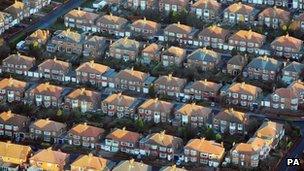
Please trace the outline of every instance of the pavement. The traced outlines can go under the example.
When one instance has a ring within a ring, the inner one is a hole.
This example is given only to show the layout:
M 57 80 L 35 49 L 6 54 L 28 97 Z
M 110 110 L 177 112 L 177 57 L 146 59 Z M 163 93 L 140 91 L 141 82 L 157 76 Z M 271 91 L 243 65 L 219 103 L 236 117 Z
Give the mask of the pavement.
M 43 17 L 38 21 L 32 25 L 31 25 L 27 27 L 21 31 L 9 37 L 7 37 L 7 41 L 9 42 L 12 40 L 13 40 L 21 35 L 24 35 L 29 34 L 33 32 L 38 29 L 41 29 L 46 28 L 50 26 L 54 23 L 55 23 L 57 19 L 65 14 L 71 10 L 78 7 L 79 6 L 83 3 L 83 0 L 69 0 L 69 1 L 61 5 Z

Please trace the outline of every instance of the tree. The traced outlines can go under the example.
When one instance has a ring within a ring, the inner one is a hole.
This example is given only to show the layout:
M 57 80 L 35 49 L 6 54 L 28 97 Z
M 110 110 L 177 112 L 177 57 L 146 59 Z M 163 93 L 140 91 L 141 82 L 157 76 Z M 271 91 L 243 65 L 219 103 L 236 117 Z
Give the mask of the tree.
M 221 134 L 217 133 L 215 136 L 215 140 L 218 141 L 220 141 L 222 138 Z
M 136 120 L 135 123 L 137 129 L 141 132 L 144 130 L 144 123 L 142 119 L 140 118 Z
M 37 58 L 42 56 L 42 52 L 43 52 L 42 48 L 40 47 L 38 42 L 36 40 L 34 43 L 29 46 L 29 55 L 32 56 L 36 57 Z
M 154 98 L 156 97 L 156 93 L 154 85 L 150 85 L 149 88 L 149 94 L 148 92 L 149 97 Z
M 6 58 L 9 54 L 10 52 L 10 48 L 7 43 L 3 38 L 0 38 L 0 58 L 2 59 Z
M 61 109 L 58 109 L 56 115 L 58 116 L 62 116 L 63 113 Z

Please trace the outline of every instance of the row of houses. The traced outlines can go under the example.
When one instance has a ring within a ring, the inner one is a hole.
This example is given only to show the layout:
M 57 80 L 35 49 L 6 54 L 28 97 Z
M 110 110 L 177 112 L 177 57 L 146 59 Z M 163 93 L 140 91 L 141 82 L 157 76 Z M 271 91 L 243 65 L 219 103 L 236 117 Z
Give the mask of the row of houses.
M 91 153 L 87 155 L 80 155 L 75 159 L 73 160 L 70 154 L 57 150 L 52 149 L 51 147 L 47 149 L 42 149 L 37 152 L 33 152 L 30 146 L 22 145 L 15 144 L 10 142 L 0 142 L 0 147 L 1 164 L 0 168 L 4 170 L 9 170 L 16 171 L 21 169 L 25 169 L 33 171 L 46 170 L 58 171 L 67 170 L 75 171 L 78 170 L 103 170 L 107 171 L 111 170 L 116 171 L 135 170 L 148 171 L 152 171 L 152 166 L 136 161 L 133 159 L 116 162 L 106 159 L 102 157 L 95 156 Z M 173 169 L 181 171 L 188 171 L 185 169 L 176 167 L 176 164 L 171 166 L 166 166 L 159 169 L 162 171 L 169 171 Z M 11 152 L 14 151 L 14 153 Z
M 66 27 L 77 28 L 87 31 L 107 33 L 115 35 L 119 37 L 130 36 L 136 37 L 138 36 L 148 38 L 156 38 L 160 41 L 175 41 L 185 45 L 211 47 L 217 49 L 229 50 L 236 49 L 240 51 L 246 51 L 251 53 L 264 54 L 272 54 L 289 58 L 300 59 L 303 53 L 303 41 L 288 35 L 278 37 L 269 44 L 266 45 L 266 36 L 262 34 L 249 30 L 241 30 L 234 32 L 227 30 L 215 25 L 206 28 L 201 31 L 197 29 L 184 24 L 178 23 L 169 24 L 164 29 L 160 23 L 145 19 L 146 18 L 137 20 L 132 23 L 125 19 L 111 14 L 101 16 L 97 14 L 84 11 L 77 9 L 79 10 L 73 10 L 65 15 L 65 23 Z M 260 19 L 259 23 L 267 25 L 274 25 L 275 22 L 278 25 L 288 25 L 290 19 L 284 23 L 280 17 L 285 19 L 288 18 L 287 11 L 274 12 L 270 10 L 276 11 L 280 9 L 275 8 L 261 13 Z M 243 10 L 244 15 L 251 16 L 250 12 L 246 11 L 246 7 L 241 6 L 233 8 Z M 298 25 L 303 22 L 302 20 L 304 15 L 300 14 L 294 21 Z M 249 22 L 246 18 L 234 14 L 235 20 L 241 18 Z M 93 19 L 88 20 L 87 17 L 92 15 L 95 17 L 88 17 Z M 231 18 L 232 14 L 226 14 Z M 232 18 L 228 20 L 232 23 Z M 235 4 L 239 6 L 243 4 Z
M 78 124 L 65 133 L 63 133 L 66 129 L 66 125 L 62 123 L 57 122 L 46 119 L 40 119 L 29 125 L 24 124 L 20 126 L 24 127 L 28 126 L 30 133 L 30 138 L 37 140 L 49 141 L 53 140 L 59 143 L 63 143 L 67 142 L 71 145 L 88 147 L 93 148 L 99 148 L 103 150 L 115 153 L 120 152 L 126 153 L 132 155 L 137 155 L 155 157 L 166 160 L 172 160 L 178 158 L 184 162 L 196 165 L 207 165 L 213 167 L 218 167 L 222 162 L 226 156 L 225 162 L 232 162 L 232 164 L 239 165 L 243 167 L 257 167 L 259 161 L 267 157 L 270 150 L 275 148 L 278 143 L 284 135 L 284 129 L 282 124 L 269 121 L 265 121 L 256 132 L 254 136 L 246 143 L 237 144 L 226 154 L 223 143 L 217 143 L 211 140 L 207 140 L 203 138 L 199 139 L 191 139 L 184 145 L 182 139 L 165 133 L 165 131 L 158 133 L 154 133 L 144 136 L 140 133 L 129 131 L 124 128 L 120 129 L 116 128 L 105 136 L 103 129 L 85 124 Z M 10 135 L 5 132 L 14 132 L 16 136 L 16 132 L 21 130 L 16 125 L 23 121 L 26 117 L 9 112 L 4 112 L 0 115 L 2 131 L 6 135 Z M 35 156 L 36 162 L 31 161 L 30 164 L 45 169 L 51 166 L 49 165 L 37 164 L 37 162 L 47 162 L 42 159 Z M 11 162 L 15 160 L 5 160 L 6 158 L 2 156 L 5 162 Z M 19 164 L 24 163 L 24 160 L 17 160 Z M 64 135 L 59 138 L 59 135 Z M 2 118 L 8 118 L 5 120 Z M 63 166 L 58 169 L 62 169 Z
M 6 30 L 15 25 L 19 24 L 24 18 L 28 17 L 32 14 L 36 13 L 37 12 L 43 7 L 50 4 L 51 0 L 24 0 L 21 2 L 16 0 L 13 4 L 4 10 L 2 11 L 0 11 L 0 34 L 1 34 Z
M 221 0 L 218 2 L 215 0 L 200 0 L 191 2 L 184 0 L 180 1 L 160 0 L 143 0 L 139 1 L 133 0 L 112 0 L 107 2 L 107 4 L 112 5 L 126 4 L 127 7 L 134 9 L 144 10 L 148 9 L 152 9 L 157 10 L 161 12 L 167 12 L 167 13 L 171 11 L 178 12 L 185 10 L 192 12 L 201 17 L 206 17 L 208 14 L 214 17 L 218 15 L 221 9 L 221 5 L 236 3 L 240 1 L 232 0 Z M 256 1 L 242 0 L 241 2 L 249 5 L 256 6 L 276 6 L 284 8 L 288 8 L 291 7 L 292 9 L 303 10 L 303 2 L 299 0 L 294 0 L 290 1 L 286 0 L 278 0 L 274 1 L 268 0 L 262 0 Z M 215 14 L 213 10 L 215 10 Z M 97 4 L 98 0 L 96 3 Z

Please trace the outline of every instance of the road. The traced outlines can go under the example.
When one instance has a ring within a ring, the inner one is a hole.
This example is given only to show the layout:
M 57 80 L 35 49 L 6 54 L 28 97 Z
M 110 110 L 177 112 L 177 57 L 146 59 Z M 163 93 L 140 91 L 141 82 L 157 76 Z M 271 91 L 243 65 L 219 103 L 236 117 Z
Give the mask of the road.
M 78 7 L 79 6 L 85 1 L 83 0 L 69 0 L 69 1 L 61 5 L 57 8 L 43 17 L 37 22 L 27 27 L 23 30 L 7 38 L 8 43 L 9 42 L 14 39 L 19 37 L 20 35 L 24 35 L 29 34 L 33 32 L 37 29 L 42 29 L 48 27 L 54 23 L 57 19 L 58 18 L 62 16 L 71 10 Z

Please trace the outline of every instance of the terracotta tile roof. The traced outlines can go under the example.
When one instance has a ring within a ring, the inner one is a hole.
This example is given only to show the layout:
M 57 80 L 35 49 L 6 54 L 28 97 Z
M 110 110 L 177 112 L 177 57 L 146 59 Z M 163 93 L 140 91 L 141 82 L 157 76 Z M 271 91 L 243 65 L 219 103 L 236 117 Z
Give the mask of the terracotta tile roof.
M 159 51 L 160 49 L 161 51 L 162 46 L 158 44 L 154 43 L 153 43 L 149 45 L 141 51 L 143 52 L 141 53 L 155 53 Z
M 26 161 L 28 157 L 31 152 L 31 150 L 30 146 L 26 146 L 17 144 L 15 144 L 8 142 L 0 142 L 0 157 L 8 157 L 16 159 L 18 159 Z M 14 160 L 11 160 L 11 162 L 14 162 Z M 14 164 L 18 164 L 20 163 L 16 163 Z
M 65 17 L 80 19 L 85 20 L 96 20 L 99 16 L 99 15 L 94 13 L 85 11 L 79 9 L 76 9 L 72 10 L 65 15 Z
M 181 86 L 185 85 L 187 81 L 186 80 L 186 79 L 179 78 L 177 77 L 173 77 L 172 74 L 167 75 L 169 76 L 160 76 L 155 82 L 155 84 L 170 86 Z
M 129 50 L 134 51 L 138 51 L 140 47 L 140 42 L 136 41 L 137 40 L 130 39 L 127 37 L 119 39 L 112 44 L 111 43 L 110 48 L 115 48 Z
M 294 37 L 290 36 L 289 35 L 288 33 L 287 35 L 278 37 L 271 43 L 271 46 L 289 47 L 290 47 L 296 50 L 296 51 L 300 51 L 301 50 L 303 45 L 303 41 Z
M 258 153 L 266 144 L 266 143 L 263 139 L 255 137 L 254 138 L 250 138 L 247 143 L 242 143 L 238 144 L 234 147 L 233 148 L 232 150 L 234 151 L 235 149 L 238 153 L 245 154 L 251 154 Z
M 19 129 L 23 129 L 21 128 L 24 127 L 24 125 L 23 124 L 27 122 L 29 123 L 30 119 L 28 117 L 21 115 L 13 113 L 9 110 L 10 111 L 5 111 L 0 114 L 0 123 L 4 123 L 10 125 L 15 125 L 19 126 Z
M 75 43 L 82 43 L 82 42 L 84 38 L 82 35 L 77 32 L 73 31 L 69 30 L 71 29 L 68 29 L 64 30 L 57 30 L 54 34 L 53 39 L 60 39 L 58 40 L 63 41 Z
M 44 82 L 46 83 L 42 83 L 38 85 L 38 86 L 31 90 L 31 93 L 38 94 L 42 94 L 52 96 L 56 96 L 54 97 L 60 98 L 61 94 L 63 91 L 63 87 L 58 86 L 49 84 L 49 82 Z
M 97 20 L 97 22 L 100 22 L 104 24 L 120 25 L 122 24 L 122 25 L 127 23 L 129 21 L 124 18 L 112 15 L 112 14 L 109 15 L 104 15 Z
M 283 124 L 282 124 L 275 122 L 269 121 L 265 121 L 267 122 L 263 122 L 263 123 L 256 132 L 255 135 L 256 137 L 264 139 L 265 138 L 275 138 L 284 128 Z
M 65 163 L 69 156 L 69 154 L 59 151 L 55 151 L 51 149 L 51 146 L 50 148 L 41 150 L 35 154 L 35 155 L 30 158 L 30 161 L 39 162 L 43 162 L 55 164 L 62 165 L 60 166 L 65 165 Z
M 290 12 L 284 10 L 276 7 L 275 5 L 274 7 L 270 7 L 263 10 L 259 15 L 259 17 L 263 17 L 266 18 L 264 17 L 274 18 L 278 18 L 284 21 L 285 22 L 289 22 L 290 18 Z
M 131 80 L 129 79 L 136 80 L 142 82 L 146 79 L 148 78 L 148 74 L 140 71 L 137 71 L 132 68 L 130 69 L 126 69 L 119 71 L 119 72 L 115 77 L 120 79 Z
M 116 141 L 129 142 L 135 143 L 139 142 L 140 138 L 141 138 L 141 134 L 139 134 L 139 133 L 126 130 L 125 126 L 124 128 L 121 129 L 117 128 L 105 137 L 107 138 L 105 139 L 118 140 Z
M 176 57 L 183 58 L 186 56 L 186 50 L 182 48 L 173 46 L 170 47 L 162 53 L 164 54 L 162 55 L 167 55 Z
M 110 104 L 112 105 L 121 106 L 130 107 L 136 100 L 136 98 L 130 96 L 124 95 L 120 94 L 122 93 L 116 93 L 118 94 L 113 94 L 108 96 L 103 102 L 104 103 Z
M 231 108 L 232 109 L 226 109 L 220 112 L 217 115 L 216 114 L 214 118 L 218 120 L 224 120 L 228 122 L 229 122 L 246 123 L 247 121 L 247 117 L 245 113 L 238 111 L 235 110 Z
M 176 113 L 183 114 L 181 115 L 194 116 L 209 116 L 211 114 L 212 110 L 212 109 L 205 107 L 194 104 L 196 103 L 192 103 L 190 104 L 186 104 L 181 107 L 181 108 L 176 111 Z
M 224 11 L 226 12 L 226 11 L 230 13 L 239 13 L 249 15 L 254 11 L 254 8 L 248 5 L 243 4 L 240 2 L 232 4 L 231 5 L 227 7 Z
M 162 4 L 163 4 L 178 5 L 183 7 L 187 5 L 188 5 L 189 2 L 186 0 L 161 0 Z
M 221 55 L 218 53 L 212 50 L 206 49 L 205 47 L 203 48 L 199 48 L 197 49 L 187 56 L 187 59 L 203 62 L 202 61 L 213 63 L 217 62 L 221 59 Z
M 80 88 L 76 89 L 69 94 L 68 93 L 67 98 L 72 99 L 76 99 L 89 102 L 98 103 L 98 101 L 99 101 L 101 97 L 101 93 L 96 91 L 87 90 L 84 88 Z
M 20 65 L 26 65 L 28 67 L 32 66 L 35 62 L 35 58 L 30 57 L 16 53 L 18 54 L 13 54 L 4 59 L 3 62 L 5 62 L 9 64 Z
M 231 40 L 246 41 L 244 42 L 250 41 L 256 43 L 258 43 L 263 44 L 266 38 L 266 36 L 258 33 L 251 30 L 247 31 L 248 30 L 239 30 L 239 31 L 232 35 L 229 39 L 229 40 L 233 39 Z
M 16 79 L 12 78 L 5 78 L 1 80 L 0 83 L 0 89 L 7 89 L 19 91 L 24 91 L 26 89 L 27 85 L 27 83 L 23 81 L 20 81 Z
M 292 61 L 292 62 L 286 65 L 282 70 L 284 73 L 284 71 L 295 72 L 295 73 L 300 74 L 303 72 L 304 68 L 304 64 L 294 61 Z
M 5 23 L 6 17 L 8 17 L 12 15 L 6 12 L 0 11 L 0 22 L 1 22 Z
M 225 40 L 230 33 L 230 31 L 222 28 L 218 26 L 214 25 L 213 25 L 211 26 L 210 26 L 202 30 L 198 35 L 199 38 L 205 36 L 212 37 L 221 38 L 219 39 Z
M 296 20 L 300 21 L 304 21 L 304 12 L 303 12 L 301 13 L 300 13 L 296 19 Z
M 215 92 L 218 92 L 219 90 L 222 86 L 222 84 L 214 83 L 216 82 L 207 81 L 207 79 L 203 80 L 201 80 L 193 82 L 193 84 L 189 87 L 194 89 L 197 90 L 209 92 L 211 91 Z
M 148 21 L 145 17 L 144 19 L 140 19 L 133 22 L 132 25 L 135 28 L 143 29 L 148 30 L 155 30 L 160 28 L 160 24 L 156 22 L 149 20 Z
M 71 134 L 76 135 L 83 137 L 94 137 L 96 138 L 100 136 L 104 133 L 104 130 L 101 128 L 100 128 L 93 126 L 87 125 L 87 123 L 83 123 L 85 124 L 78 124 L 71 129 L 70 129 L 69 133 L 73 133 Z
M 159 133 L 154 133 L 147 136 L 146 138 L 147 142 L 146 140 L 145 144 L 152 144 L 161 146 L 177 148 L 182 145 L 183 141 L 181 138 L 166 134 L 165 135 L 165 131 L 163 131 Z
M 127 160 L 119 162 L 116 167 L 113 168 L 113 171 L 152 171 L 152 166 L 147 165 L 142 162 L 137 162 L 133 159 L 129 159 L 131 160 Z
M 69 68 L 70 70 L 71 65 L 70 63 L 63 61 L 59 60 L 55 57 L 54 59 L 48 59 L 43 62 L 37 66 L 40 68 L 45 69 L 55 70 L 59 71 L 68 72 Z
M 244 55 L 238 55 L 240 54 L 236 55 L 229 59 L 229 61 L 227 63 L 228 66 L 229 64 L 232 65 L 245 66 L 248 61 L 248 58 L 246 54 Z
M 30 128 L 34 128 L 42 131 L 57 132 L 66 127 L 66 124 L 65 124 L 58 122 L 47 119 L 40 119 L 36 121 L 30 125 Z
M 183 168 L 180 168 L 175 165 L 171 165 L 173 166 L 165 166 L 160 169 L 160 171 L 189 171 Z
M 167 26 L 164 30 L 166 33 L 166 31 L 169 32 L 184 34 L 190 34 L 192 32 L 193 28 L 187 25 L 183 24 L 182 25 L 179 21 L 178 23 L 174 23 Z
M 195 2 L 192 6 L 194 8 L 206 9 L 215 10 L 217 11 L 220 10 L 221 6 L 221 4 L 215 0 L 199 0 Z
M 303 82 L 299 80 L 295 81 L 291 84 L 287 87 L 294 90 L 293 91 L 299 96 L 304 92 L 304 82 Z
M 25 39 L 35 39 L 44 40 L 46 41 L 50 35 L 49 30 L 43 30 L 39 29 L 34 32 L 28 37 Z M 37 43 L 41 43 L 43 42 L 39 42 Z
M 279 97 L 284 98 L 293 99 L 298 97 L 298 94 L 293 90 L 295 89 L 289 88 L 279 88 L 275 90 L 274 94 L 278 95 Z
M 253 96 L 257 96 L 256 95 L 261 93 L 262 91 L 262 89 L 256 86 L 249 84 L 247 84 L 244 82 L 240 83 L 234 83 L 229 87 L 228 91 L 232 92 L 233 93 L 245 94 L 249 94 Z
M 95 36 L 92 36 L 85 41 L 85 44 L 92 44 L 94 46 L 99 46 L 97 45 L 101 46 L 105 46 L 106 42 L 107 41 L 105 37 L 99 36 L 93 35 Z
M 171 111 L 174 105 L 172 103 L 160 100 L 157 98 L 153 99 L 150 99 L 146 100 L 143 104 L 138 107 L 141 109 L 142 109 L 154 111 L 159 111 L 166 112 L 166 113 Z
M 22 2 L 16 0 L 15 3 L 10 6 L 3 11 L 6 12 L 15 16 L 16 17 L 20 17 L 18 16 L 17 15 L 17 14 L 23 11 L 28 11 L 29 13 L 29 8 Z
M 223 156 L 225 152 L 225 149 L 221 143 L 217 143 L 214 141 L 209 141 L 204 138 L 200 138 L 202 139 L 192 139 L 186 144 L 184 148 L 195 150 L 201 153 L 205 153 L 212 154 L 216 155 Z
M 79 72 L 93 73 L 98 74 L 102 74 L 106 72 L 111 69 L 108 66 L 97 63 L 96 63 L 92 60 L 93 61 L 83 63 L 75 70 Z
M 82 155 L 77 158 L 71 165 L 72 168 L 74 167 L 83 169 L 84 170 L 105 170 L 109 169 L 108 166 L 110 161 L 101 157 L 97 157 L 92 155 L 93 154 L 88 154 L 90 155 Z M 73 168 L 72 171 L 78 171 L 78 169 L 73 170 Z

